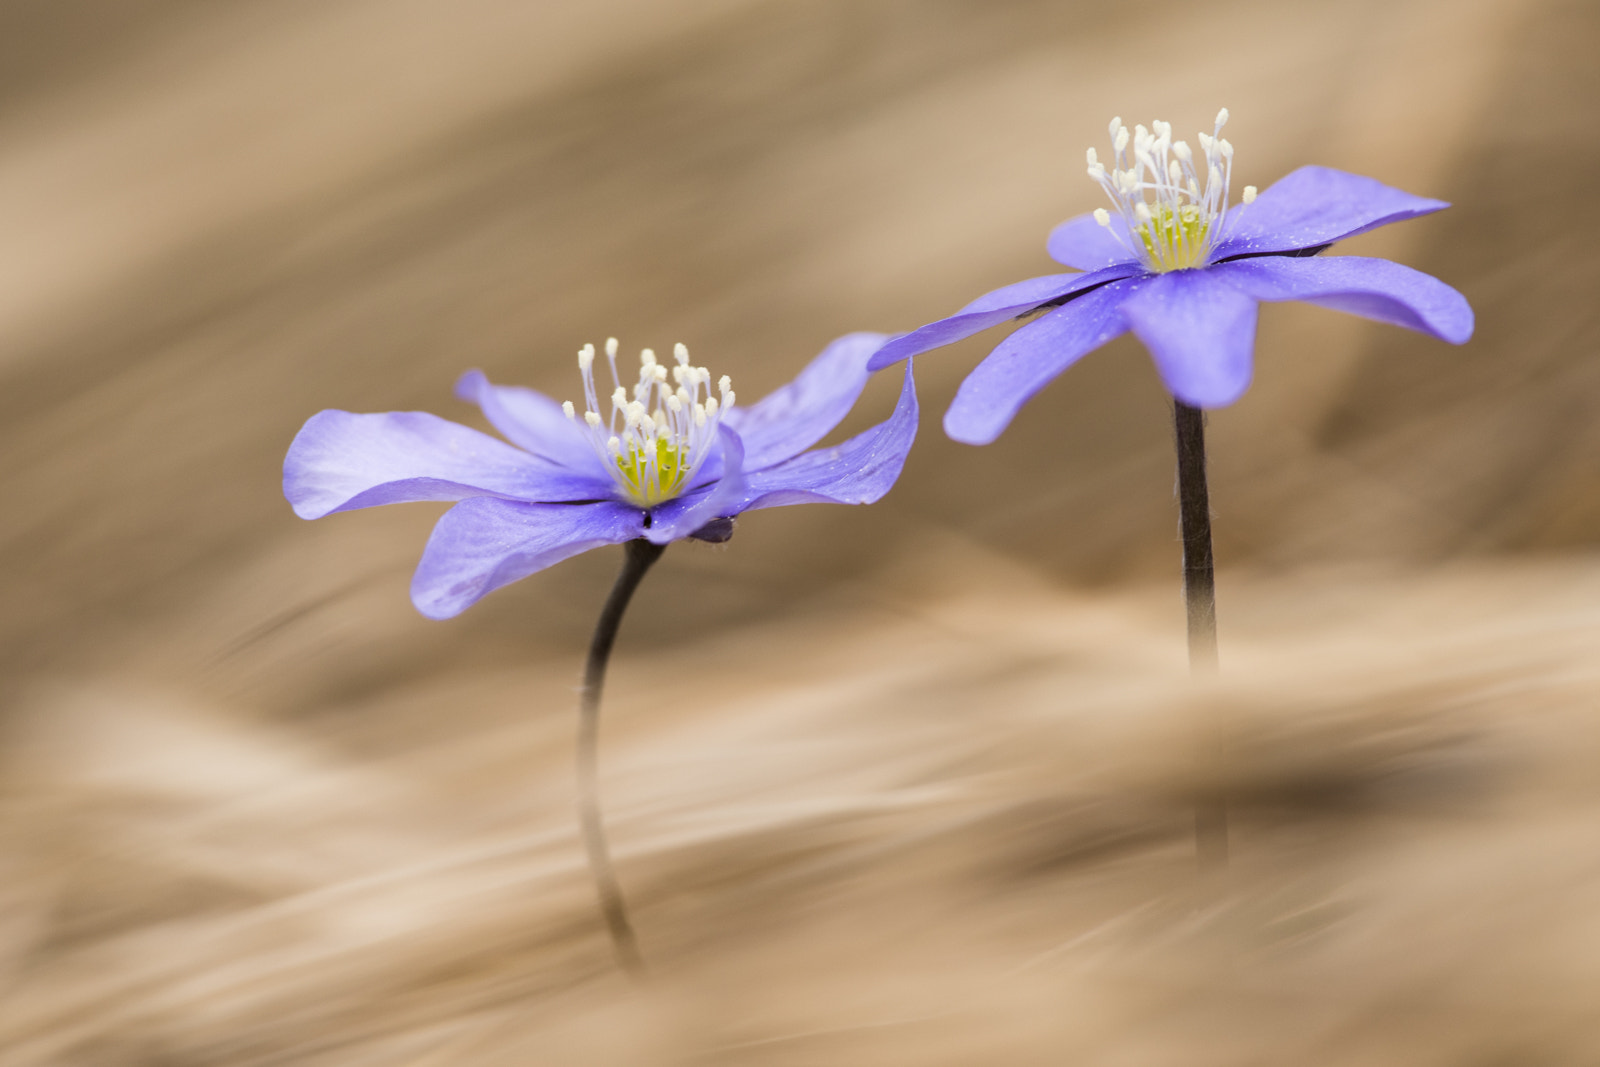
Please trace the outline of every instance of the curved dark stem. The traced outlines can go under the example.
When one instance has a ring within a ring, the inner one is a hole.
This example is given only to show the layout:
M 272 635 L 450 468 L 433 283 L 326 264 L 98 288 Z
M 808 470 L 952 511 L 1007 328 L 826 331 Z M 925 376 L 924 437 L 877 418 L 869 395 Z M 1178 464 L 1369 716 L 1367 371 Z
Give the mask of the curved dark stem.
M 599 800 L 597 766 L 599 711 L 608 662 L 623 615 L 642 578 L 663 553 L 665 547 L 640 538 L 624 543 L 625 560 L 598 620 L 589 649 L 582 690 L 576 760 L 580 827 L 603 918 L 611 937 L 618 965 L 635 978 L 644 975 L 644 967 L 617 878 L 613 869 L 606 841 Z
M 1179 502 L 1184 562 L 1184 582 L 1189 660 L 1194 674 L 1214 674 L 1218 664 L 1216 627 L 1214 571 L 1204 435 L 1205 415 L 1200 409 L 1175 400 L 1175 422 Z M 1228 831 L 1226 801 L 1221 795 L 1197 800 L 1195 823 L 1197 857 L 1202 868 L 1226 866 L 1228 855 Z

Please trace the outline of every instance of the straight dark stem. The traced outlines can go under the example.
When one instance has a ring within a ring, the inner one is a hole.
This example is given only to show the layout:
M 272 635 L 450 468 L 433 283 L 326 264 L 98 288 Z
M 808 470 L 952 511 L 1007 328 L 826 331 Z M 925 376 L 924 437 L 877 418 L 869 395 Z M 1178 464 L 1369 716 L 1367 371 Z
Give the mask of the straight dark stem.
M 590 644 L 582 689 L 576 759 L 580 826 L 603 920 L 608 928 L 619 967 L 636 978 L 644 975 L 644 966 L 627 910 L 610 858 L 600 808 L 597 766 L 599 711 L 608 663 L 622 618 L 641 580 L 666 547 L 638 538 L 624 544 L 624 563 L 598 620 Z
M 1217 671 L 1217 648 L 1214 570 L 1204 434 L 1205 416 L 1200 409 L 1175 400 L 1175 422 L 1179 502 L 1184 564 L 1184 581 L 1189 659 L 1192 673 L 1206 676 Z M 1195 823 L 1197 857 L 1203 869 L 1225 866 L 1228 858 L 1228 832 L 1226 802 L 1222 796 L 1202 797 L 1197 801 Z

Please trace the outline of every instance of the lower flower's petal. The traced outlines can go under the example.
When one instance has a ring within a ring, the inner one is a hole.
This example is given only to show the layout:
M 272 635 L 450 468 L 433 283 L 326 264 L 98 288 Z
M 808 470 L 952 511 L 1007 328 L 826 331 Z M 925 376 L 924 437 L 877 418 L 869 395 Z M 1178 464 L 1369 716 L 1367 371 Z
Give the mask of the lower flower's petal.
M 1324 245 L 1392 223 L 1437 212 L 1449 206 L 1448 202 L 1415 196 L 1367 177 L 1319 166 L 1302 166 L 1263 191 L 1250 205 L 1240 204 L 1229 211 L 1222 239 L 1212 253 L 1213 262 L 1233 256 L 1276 253 Z
M 1242 395 L 1251 381 L 1257 302 L 1227 282 L 1216 269 L 1178 271 L 1156 276 L 1123 304 L 1122 311 L 1128 324 L 1150 351 L 1162 379 L 1176 399 L 1196 407 L 1212 408 L 1230 405 Z
M 643 510 L 611 501 L 586 504 L 525 503 L 481 497 L 465 500 L 448 511 L 435 526 L 414 576 L 411 589 L 413 603 L 422 614 L 437 619 L 453 617 L 493 590 L 592 548 L 642 537 Z
M 1117 265 L 1139 266 L 1137 255 L 1131 250 L 1133 246 L 1123 219 L 1115 215 L 1110 218 L 1110 228 L 1099 225 L 1092 213 L 1070 219 L 1058 225 L 1051 231 L 1047 243 L 1047 253 L 1059 263 L 1090 272 Z
M 1463 295 L 1434 277 L 1388 260 L 1362 257 L 1295 258 L 1270 256 L 1251 258 L 1218 265 L 1210 271 L 1256 299 L 1264 301 L 1304 301 L 1427 333 L 1457 345 L 1469 339 L 1474 329 L 1474 313 Z
M 901 394 L 895 409 L 888 420 L 834 447 L 807 452 L 778 465 L 750 474 L 747 500 L 741 511 L 808 502 L 863 504 L 878 501 L 896 482 L 915 437 L 918 419 L 918 407 L 911 364 L 907 362 Z
M 988 444 L 997 438 L 1029 399 L 1080 357 L 1128 330 L 1117 308 L 1129 295 L 1148 282 L 1144 279 L 1127 279 L 1095 289 L 1017 330 L 998 346 L 965 378 L 944 418 L 945 433 L 953 439 L 968 444 Z
M 828 434 L 848 414 L 870 377 L 866 362 L 888 338 L 884 333 L 851 333 L 832 342 L 790 382 L 749 407 L 735 407 L 727 412 L 723 422 L 740 435 L 745 449 L 745 466 L 753 470 L 766 467 L 804 451 Z
M 593 500 L 611 495 L 610 482 L 546 462 L 470 428 L 421 412 L 359 414 L 327 409 L 308 420 L 291 445 L 284 463 L 284 493 L 298 515 L 311 520 L 334 512 L 399 502 L 459 499 L 479 495 L 542 501 Z
M 532 453 L 576 470 L 602 473 L 601 464 L 583 430 L 565 416 L 562 406 L 548 396 L 528 388 L 493 385 L 480 370 L 472 370 L 463 374 L 454 387 L 458 398 L 478 405 L 492 426 L 511 442 Z
M 748 481 L 744 468 L 744 447 L 739 434 L 724 423 L 718 430 L 721 447 L 721 474 L 717 481 L 699 490 L 668 501 L 651 509 L 649 524 L 642 535 L 658 545 L 687 537 L 714 519 L 736 515 L 747 494 Z
M 997 289 L 975 300 L 953 316 L 930 323 L 912 332 L 894 337 L 874 354 L 868 365 L 869 370 L 877 371 L 903 359 L 955 342 L 1026 313 L 1046 304 L 1067 299 L 1143 270 L 1136 263 L 1124 263 L 1089 273 L 1076 273 L 1042 276 Z

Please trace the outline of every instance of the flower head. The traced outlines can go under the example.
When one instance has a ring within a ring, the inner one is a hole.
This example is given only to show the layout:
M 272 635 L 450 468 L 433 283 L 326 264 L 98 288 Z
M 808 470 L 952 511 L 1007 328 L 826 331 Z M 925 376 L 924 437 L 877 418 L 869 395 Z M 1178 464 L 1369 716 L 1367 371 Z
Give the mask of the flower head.
M 586 405 L 583 412 L 528 389 L 493 385 L 478 371 L 467 372 L 456 385 L 457 396 L 475 402 L 507 442 L 423 412 L 363 414 L 328 409 L 310 418 L 291 445 L 284 466 L 284 494 L 303 519 L 400 501 L 455 501 L 433 530 L 412 582 L 412 602 L 428 617 L 451 618 L 494 589 L 594 547 L 642 538 L 661 544 L 685 538 L 721 541 L 732 535 L 732 518 L 748 510 L 806 502 L 871 503 L 895 483 L 914 438 L 918 409 L 909 365 L 895 410 L 888 420 L 828 449 L 812 448 L 848 414 L 869 378 L 867 360 L 886 339 L 882 334 L 857 333 L 835 340 L 792 381 L 750 407 L 740 407 L 725 375 L 712 396 L 710 371 L 693 365 L 681 344 L 669 370 L 646 348 L 632 392 L 616 379 L 617 342 L 608 340 L 604 350 L 615 384 L 604 415 L 592 375 L 597 350 L 585 345 L 578 358 Z
M 1259 194 L 1246 185 L 1239 205 L 1228 204 L 1234 148 L 1220 133 L 1229 115 L 1223 108 L 1210 135 L 1199 134 L 1199 155 L 1160 121 L 1128 130 L 1118 118 L 1111 123 L 1113 158 L 1109 170 L 1092 150 L 1088 154 L 1088 175 L 1102 186 L 1116 210 L 1101 209 L 1057 225 L 1046 246 L 1052 258 L 1080 272 L 1034 278 L 995 290 L 948 317 L 891 339 L 870 361 L 874 370 L 1005 322 L 1042 313 L 998 345 L 964 381 L 944 420 L 947 433 L 956 440 L 981 445 L 998 437 L 1027 400 L 1083 355 L 1130 330 L 1146 345 L 1168 390 L 1181 402 L 1208 409 L 1232 404 L 1251 381 L 1257 306 L 1263 301 L 1301 300 L 1416 330 L 1459 345 L 1471 337 L 1474 315 L 1462 295 L 1435 278 L 1383 259 L 1320 256 L 1332 243 L 1381 226 L 1441 210 L 1449 204 L 1408 194 L 1368 178 L 1318 166 L 1301 167 Z

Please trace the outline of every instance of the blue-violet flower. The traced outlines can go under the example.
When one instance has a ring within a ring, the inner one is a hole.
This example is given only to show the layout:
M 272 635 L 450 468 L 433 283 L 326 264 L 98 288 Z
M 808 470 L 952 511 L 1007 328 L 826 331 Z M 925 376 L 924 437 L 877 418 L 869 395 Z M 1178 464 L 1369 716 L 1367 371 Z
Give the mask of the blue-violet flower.
M 1054 228 L 1046 246 L 1052 258 L 1081 272 L 1037 277 L 989 292 L 953 315 L 891 339 L 869 362 L 873 371 L 1015 318 L 1044 313 L 1003 340 L 965 379 L 944 419 L 945 430 L 954 440 L 981 445 L 997 439 L 1026 401 L 1079 358 L 1130 329 L 1146 345 L 1166 386 L 1177 400 L 1195 407 L 1218 408 L 1236 401 L 1250 385 L 1258 301 L 1301 300 L 1427 333 L 1452 343 L 1464 343 L 1473 332 L 1473 311 L 1459 292 L 1428 275 L 1386 260 L 1361 257 L 1311 258 L 1342 238 L 1444 209 L 1444 201 L 1416 197 L 1368 178 L 1318 166 L 1301 167 L 1259 194 L 1246 185 L 1240 205 L 1228 207 L 1233 147 L 1219 134 L 1229 115 L 1223 108 L 1211 135 L 1199 134 L 1200 154 L 1172 137 L 1170 124 L 1158 121 L 1129 131 L 1117 118 L 1110 125 L 1115 165 L 1109 170 L 1090 148 L 1087 173 L 1105 190 L 1115 208 L 1074 218 Z
M 748 510 L 805 502 L 872 503 L 895 483 L 915 436 L 918 408 L 909 364 L 897 405 L 888 420 L 833 447 L 808 451 L 847 415 L 870 377 L 866 364 L 886 335 L 857 332 L 834 341 L 791 382 L 748 408 L 739 407 L 726 375 L 712 395 L 710 371 L 691 365 L 686 347 L 678 345 L 670 368 L 645 349 L 631 391 L 618 378 L 615 338 L 604 349 L 615 388 L 603 406 L 594 382 L 595 348 L 589 344 L 578 354 L 586 407 L 582 413 L 530 389 L 492 385 L 480 371 L 469 371 L 456 384 L 457 397 L 478 403 L 487 419 L 511 444 L 424 412 L 361 414 L 326 409 L 311 418 L 294 439 L 284 463 L 284 493 L 299 516 L 309 519 L 358 508 L 408 501 L 458 501 L 436 524 L 414 576 L 411 594 L 418 611 L 433 618 L 453 617 L 491 591 L 591 548 L 643 538 L 660 545 L 687 537 L 720 542 L 732 535 L 732 518 Z

